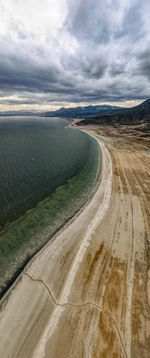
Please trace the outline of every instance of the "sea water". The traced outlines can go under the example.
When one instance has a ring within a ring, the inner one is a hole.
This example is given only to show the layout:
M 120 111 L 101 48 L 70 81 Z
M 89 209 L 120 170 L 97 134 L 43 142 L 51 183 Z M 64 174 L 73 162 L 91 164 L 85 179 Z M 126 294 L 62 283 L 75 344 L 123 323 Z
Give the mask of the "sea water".
M 87 134 L 76 129 L 68 128 L 70 121 L 66 119 L 56 118 L 35 117 L 0 117 L 0 224 L 1 228 L 0 233 L 0 292 L 2 296 L 6 290 L 17 276 L 25 265 L 31 258 L 44 244 L 48 242 L 59 229 L 76 214 L 79 209 L 84 205 L 94 189 L 98 179 L 100 170 L 101 163 L 99 149 L 97 142 Z

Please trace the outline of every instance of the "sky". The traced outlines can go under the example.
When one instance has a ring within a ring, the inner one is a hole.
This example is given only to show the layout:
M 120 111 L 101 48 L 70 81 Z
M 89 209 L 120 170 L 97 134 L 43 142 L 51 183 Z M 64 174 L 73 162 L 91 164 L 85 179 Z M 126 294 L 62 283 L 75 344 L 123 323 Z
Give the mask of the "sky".
M 57 109 L 63 106 L 69 107 L 92 104 L 109 104 L 130 107 L 140 103 L 150 97 L 150 0 L 144 0 L 23 0 L 0 0 L 0 110 L 29 110 L 40 111 Z

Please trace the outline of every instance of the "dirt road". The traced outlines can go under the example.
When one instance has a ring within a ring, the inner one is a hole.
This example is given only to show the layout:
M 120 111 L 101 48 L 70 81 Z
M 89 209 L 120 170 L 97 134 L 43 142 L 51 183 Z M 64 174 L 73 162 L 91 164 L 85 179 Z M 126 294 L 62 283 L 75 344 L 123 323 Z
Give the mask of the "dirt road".
M 150 350 L 150 220 L 150 152 L 148 148 L 125 138 L 116 138 L 98 135 L 96 130 L 89 130 L 100 140 L 103 159 L 101 179 L 101 183 L 93 199 L 81 213 L 51 242 L 38 254 L 22 275 L 9 296 L 4 300 L 1 314 L 0 331 L 1 338 L 0 356 L 7 358 L 104 358 L 148 358 Z

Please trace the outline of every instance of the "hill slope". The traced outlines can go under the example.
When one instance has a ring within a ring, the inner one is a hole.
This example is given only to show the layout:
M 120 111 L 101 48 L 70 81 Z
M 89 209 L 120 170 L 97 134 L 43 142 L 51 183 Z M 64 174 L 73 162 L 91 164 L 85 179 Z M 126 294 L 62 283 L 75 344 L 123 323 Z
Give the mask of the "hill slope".
M 63 107 L 56 111 L 51 111 L 44 113 L 44 116 L 49 117 L 57 117 L 80 118 L 84 118 L 90 116 L 95 116 L 108 113 L 106 114 L 112 113 L 112 110 L 118 111 L 123 110 L 123 108 L 115 106 L 105 105 L 99 105 L 95 106 L 89 105 L 90 106 L 71 108 L 63 108 Z
M 98 116 L 96 115 L 89 118 L 85 118 L 85 119 L 77 123 L 78 125 L 97 124 L 112 124 L 112 125 L 116 124 L 135 125 L 145 123 L 149 125 L 150 125 L 150 99 L 148 99 L 141 104 L 137 106 L 130 108 L 124 109 L 117 112 L 114 109 L 111 113 L 107 114 Z

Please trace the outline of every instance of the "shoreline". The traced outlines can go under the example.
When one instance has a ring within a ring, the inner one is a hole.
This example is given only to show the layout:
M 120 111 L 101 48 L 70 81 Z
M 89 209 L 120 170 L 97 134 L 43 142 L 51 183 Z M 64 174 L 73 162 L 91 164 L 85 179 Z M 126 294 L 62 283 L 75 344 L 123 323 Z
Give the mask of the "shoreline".
M 74 228 L 74 235 L 76 236 L 75 229 L 77 220 L 80 224 L 80 230 L 84 232 L 82 234 L 84 237 L 87 227 L 86 211 L 91 217 L 91 207 L 95 218 L 96 203 L 96 198 L 98 194 L 102 198 L 104 194 L 102 185 L 106 185 L 105 180 L 106 182 L 106 176 L 104 179 L 104 165 L 106 168 L 106 163 L 104 163 L 104 154 L 106 149 L 103 143 L 99 144 L 102 149 L 102 162 L 100 174 L 98 187 L 96 191 L 92 197 L 82 208 L 72 220 L 67 223 L 65 227 L 56 234 L 53 239 L 48 242 L 33 258 L 27 265 L 23 271 L 8 291 L 4 296 L 1 301 L 2 309 L 2 315 L 4 315 L 6 319 L 4 323 L 7 327 L 7 320 L 6 316 L 10 319 L 11 315 L 14 311 L 14 305 L 17 305 L 20 312 L 20 315 L 23 308 L 21 303 L 19 308 L 18 298 L 20 300 L 22 288 L 23 283 L 28 286 L 29 283 L 24 274 L 26 272 L 30 272 L 34 268 L 36 271 L 38 263 L 38 270 L 40 266 L 38 261 L 43 257 L 47 255 L 45 252 L 53 246 L 59 247 L 60 243 L 64 242 L 65 246 L 67 246 L 69 241 L 69 245 L 72 245 L 71 239 L 67 241 L 65 232 L 72 230 L 72 225 Z M 88 237 L 82 245 L 83 249 L 83 255 L 84 253 L 84 248 L 88 241 Z M 98 223 L 99 218 L 93 222 L 94 228 Z M 45 262 L 45 271 L 47 274 L 47 266 Z M 23 290 L 25 295 L 27 294 L 27 289 Z M 59 257 L 60 248 L 58 248 L 58 255 Z M 79 239 L 76 249 L 77 249 L 80 241 Z M 82 219 L 83 219 L 85 223 L 81 223 Z M 63 237 L 63 239 L 61 242 L 61 236 Z M 42 266 L 40 270 L 43 270 Z M 13 329 L 10 327 L 10 331 Z M 98 143 L 100 142 L 96 139 Z M 81 227 L 84 226 L 84 228 Z M 78 264 L 78 258 L 77 261 Z M 50 270 L 53 271 L 53 269 Z M 70 283 L 70 277 L 69 280 Z
M 40 252 L 30 266 L 25 270 L 20 280 L 3 306 L 0 324 L 0 333 L 2 337 L 0 352 L 5 358 L 47 358 L 51 357 L 76 358 L 90 355 L 91 358 L 105 356 L 111 358 L 115 356 L 121 358 L 139 358 L 143 355 L 148 358 L 149 351 L 150 321 L 150 267 L 149 263 L 150 251 L 150 240 L 149 233 L 150 229 L 149 194 L 150 169 L 149 152 L 126 136 L 113 136 L 114 128 L 107 127 L 103 137 L 101 129 L 87 127 L 82 129 L 87 131 L 101 141 L 101 145 L 103 156 L 101 176 L 101 182 L 95 195 L 82 212 L 52 241 Z
M 99 166 L 98 173 L 99 171 L 98 176 L 96 184 L 92 189 L 91 193 L 89 194 L 84 203 L 75 213 L 75 214 L 64 223 L 61 226 L 45 244 L 28 260 L 28 259 L 23 262 L 20 268 L 19 267 L 15 274 L 10 281 L 4 291 L 4 293 L 0 299 L 0 305 L 3 305 L 3 303 L 11 293 L 11 292 L 19 281 L 24 271 L 25 270 L 31 265 L 39 254 L 39 253 L 43 251 L 50 242 L 51 241 L 55 240 L 59 234 L 71 224 L 82 212 L 93 198 L 97 191 L 101 181 L 101 176 L 102 158 L 102 154 L 100 148 L 99 143 L 97 143 L 99 148 L 99 158 L 98 160 L 100 164 L 97 165 Z M 94 139 L 98 142 L 96 138 L 95 137 L 91 135 Z M 88 132 L 84 131 L 86 134 L 90 135 Z M 81 129 L 76 128 L 79 130 Z
M 45 237 L 45 241 L 41 239 L 41 247 L 33 249 L 29 250 L 30 259 L 29 257 L 22 258 L 22 263 L 20 260 L 20 265 L 11 277 L 4 289 L 2 290 L 1 297 L 2 301 L 8 291 L 10 291 L 12 286 L 16 280 L 23 271 L 27 266 L 34 258 L 42 248 L 60 232 L 60 230 L 64 228 L 70 221 L 75 219 L 73 218 L 80 213 L 91 199 L 96 191 L 99 184 L 101 167 L 101 155 L 98 148 L 97 153 L 98 156 L 97 161 L 97 169 L 92 168 L 93 174 L 96 169 L 97 183 L 96 181 L 89 185 L 89 189 L 91 186 L 91 191 L 86 194 L 85 190 L 82 190 L 83 195 L 82 196 L 81 203 L 78 201 L 79 197 L 79 192 L 81 191 L 80 186 L 75 198 L 77 200 L 75 205 L 73 209 L 73 213 L 71 215 L 68 210 L 70 206 L 71 213 L 72 209 L 72 202 L 71 204 L 72 199 L 68 198 L 68 204 L 63 205 L 64 214 L 66 208 L 66 219 L 63 213 L 60 207 L 59 212 L 61 216 L 57 221 L 55 220 L 51 230 L 49 233 L 49 238 Z M 76 175 L 75 177 L 70 178 L 64 186 L 60 186 L 63 190 L 70 190 L 71 180 L 78 180 Z M 51 198 L 46 198 L 35 207 L 32 211 L 33 213 L 37 208 L 37 211 L 41 210 L 40 208 L 42 203 L 46 202 L 49 199 L 51 200 L 52 196 L 49 197 Z M 29 218 L 30 209 L 26 214 Z M 83 171 L 83 167 L 82 169 L 78 175 L 81 175 Z M 20 217 L 19 222 L 21 226 L 22 220 Z M 84 184 L 88 186 L 88 181 Z M 83 183 L 79 184 L 82 188 Z M 44 230 L 42 235 L 44 238 Z M 40 233 L 39 231 L 39 241 L 40 239 Z M 56 191 L 54 192 L 55 196 L 56 196 Z M 46 225 L 44 229 L 46 231 Z M 59 198 L 58 196 L 57 202 Z M 29 246 L 30 248 L 30 241 Z M 34 236 L 33 239 L 34 242 Z M 32 239 L 31 242 L 32 245 Z M 53 206 L 53 201 L 52 204 Z M 7 236 L 7 231 L 6 234 Z

